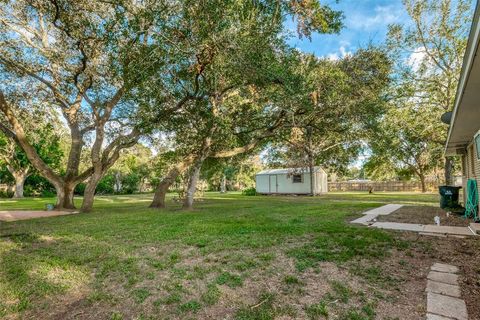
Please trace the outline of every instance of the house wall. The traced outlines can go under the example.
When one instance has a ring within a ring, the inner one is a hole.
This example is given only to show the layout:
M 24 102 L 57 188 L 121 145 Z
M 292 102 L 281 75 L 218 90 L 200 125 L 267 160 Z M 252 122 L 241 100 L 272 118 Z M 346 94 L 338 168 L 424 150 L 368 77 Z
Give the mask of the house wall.
M 480 195 L 480 161 L 477 157 L 477 152 L 475 144 L 472 138 L 472 140 L 466 149 L 466 153 L 463 157 L 462 162 L 463 167 L 462 168 L 462 174 L 463 178 L 462 189 L 464 190 L 463 194 L 463 198 L 464 204 L 466 203 L 467 191 L 467 179 L 475 179 L 477 182 L 477 186 Z

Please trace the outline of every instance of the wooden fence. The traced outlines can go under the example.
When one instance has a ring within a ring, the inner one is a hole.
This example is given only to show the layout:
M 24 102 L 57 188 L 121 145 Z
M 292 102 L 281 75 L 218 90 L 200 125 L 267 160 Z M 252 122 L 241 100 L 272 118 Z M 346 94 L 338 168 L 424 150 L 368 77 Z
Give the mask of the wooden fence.
M 421 191 L 421 183 L 419 182 L 385 181 L 387 182 L 328 182 L 328 191 L 366 191 L 373 190 L 373 192 L 378 191 L 403 192 L 417 192 Z M 427 182 L 426 187 L 427 191 L 432 192 L 436 192 L 438 187 L 438 183 L 434 182 Z

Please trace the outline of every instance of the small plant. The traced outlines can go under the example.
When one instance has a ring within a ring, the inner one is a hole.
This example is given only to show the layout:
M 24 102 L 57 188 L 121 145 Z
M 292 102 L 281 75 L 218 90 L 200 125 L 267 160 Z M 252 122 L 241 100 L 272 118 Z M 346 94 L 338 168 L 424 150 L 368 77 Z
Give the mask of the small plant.
M 341 302 L 346 303 L 349 301 L 351 290 L 346 286 L 340 282 L 338 281 L 332 281 L 331 284 L 331 286 L 335 293 L 337 298 L 341 300 Z
M 255 188 L 254 187 L 250 187 L 250 188 L 245 189 L 242 191 L 242 195 L 249 196 L 255 196 L 257 193 Z
M 207 291 L 203 294 L 201 298 L 204 303 L 208 305 L 213 305 L 217 303 L 220 297 L 221 293 L 216 284 L 212 283 L 207 286 Z
M 185 303 L 179 306 L 179 310 L 182 312 L 187 312 L 191 311 L 192 313 L 196 313 L 201 307 L 200 303 L 195 300 L 191 300 L 191 301 Z
M 172 293 L 164 298 L 161 302 L 168 305 L 168 304 L 172 304 L 177 303 L 181 301 L 181 297 L 182 297 L 180 293 L 174 292 L 176 293 Z
M 113 312 L 111 315 L 110 319 L 113 320 L 122 320 L 123 318 L 123 317 L 120 313 L 116 312 Z
M 292 275 L 286 275 L 284 278 L 284 283 L 288 284 L 289 285 L 294 285 L 299 284 L 301 283 L 299 279 L 296 276 Z
M 139 289 L 134 290 L 133 294 L 134 294 L 135 301 L 140 304 L 141 303 L 142 303 L 151 295 L 149 291 L 147 289 L 141 288 Z
M 216 280 L 217 283 L 221 285 L 226 285 L 232 288 L 238 287 L 243 285 L 243 281 L 241 277 L 237 275 L 229 273 L 230 272 L 224 272 L 218 276 Z
M 313 304 L 305 307 L 305 311 L 309 319 L 319 319 L 322 317 L 328 317 L 328 311 L 326 306 L 324 302 L 320 302 L 322 303 Z

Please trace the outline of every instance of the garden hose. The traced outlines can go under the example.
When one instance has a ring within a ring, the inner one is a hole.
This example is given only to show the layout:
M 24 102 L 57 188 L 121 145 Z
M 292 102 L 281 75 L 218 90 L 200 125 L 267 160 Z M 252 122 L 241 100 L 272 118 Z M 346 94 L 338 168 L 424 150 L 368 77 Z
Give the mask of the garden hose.
M 477 181 L 474 179 L 469 179 L 467 182 L 467 198 L 465 214 L 465 218 L 473 218 L 476 222 L 478 219 L 478 203 L 479 199 L 478 194 Z

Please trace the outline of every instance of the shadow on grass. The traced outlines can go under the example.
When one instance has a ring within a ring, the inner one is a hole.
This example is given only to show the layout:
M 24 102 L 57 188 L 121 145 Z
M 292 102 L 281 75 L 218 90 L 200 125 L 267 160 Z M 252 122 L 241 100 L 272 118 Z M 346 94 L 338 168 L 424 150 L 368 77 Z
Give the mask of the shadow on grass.
M 379 205 L 373 202 L 342 200 L 335 196 L 314 198 L 308 197 L 244 197 L 232 193 L 228 197 L 208 198 L 197 205 L 197 210 L 193 212 L 178 211 L 179 205 L 173 205 L 167 210 L 146 209 L 145 196 L 100 197 L 93 213 L 0 224 L 0 296 L 6 297 L 0 304 L 0 315 L 20 312 L 45 305 L 47 298 L 64 295 L 71 291 L 83 288 L 94 290 L 104 284 L 111 284 L 129 292 L 145 275 L 145 264 L 149 258 L 140 256 L 147 247 L 157 250 L 169 250 L 169 245 L 173 242 L 180 248 L 193 248 L 205 256 L 211 253 L 230 253 L 245 250 L 255 254 L 281 249 L 295 260 L 297 269 L 301 271 L 314 267 L 321 261 L 341 263 L 358 259 L 380 259 L 388 254 L 390 248 L 401 248 L 404 244 L 396 240 L 391 234 L 381 230 L 352 226 L 346 223 L 350 216 Z M 247 269 L 254 271 L 256 264 L 248 261 L 240 261 L 236 267 L 240 272 Z M 217 281 L 241 286 L 241 280 L 225 274 Z M 137 289 L 135 295 L 138 302 L 148 298 L 147 292 Z M 158 264 L 171 274 L 175 272 L 173 264 L 163 263 Z M 197 309 L 197 303 L 184 304 L 185 309 Z M 84 308 L 88 308 L 88 297 L 82 303 Z M 31 202 L 25 201 L 20 206 Z

